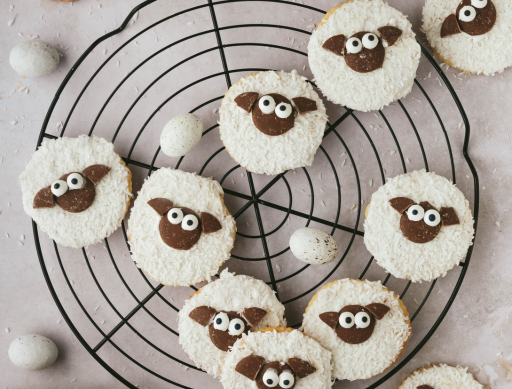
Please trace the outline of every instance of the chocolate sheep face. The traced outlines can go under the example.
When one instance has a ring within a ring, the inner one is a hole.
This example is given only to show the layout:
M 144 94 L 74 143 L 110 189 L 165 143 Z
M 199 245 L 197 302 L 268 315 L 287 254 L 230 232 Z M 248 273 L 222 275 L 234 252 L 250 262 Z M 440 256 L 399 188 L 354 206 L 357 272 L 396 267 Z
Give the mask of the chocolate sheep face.
M 255 355 L 249 355 L 238 362 L 234 370 L 252 381 L 255 381 L 258 389 L 280 388 L 287 389 L 292 389 L 298 379 L 304 378 L 316 371 L 316 368 L 306 361 L 299 358 L 289 358 L 287 362 L 279 361 L 275 361 L 265 364 L 265 358 Z
M 339 338 L 343 341 L 350 344 L 359 344 L 364 342 L 370 338 L 373 333 L 376 323 L 376 319 L 381 320 L 389 312 L 390 308 L 383 304 L 377 303 L 373 303 L 366 306 L 354 305 L 349 305 L 344 307 L 338 312 L 325 312 L 319 315 L 320 319 L 335 331 Z
M 390 204 L 395 210 L 401 214 L 400 223 L 400 228 L 405 238 L 415 243 L 426 243 L 432 241 L 438 234 L 442 226 L 450 226 L 460 224 L 458 217 L 453 208 L 449 207 L 442 207 L 439 213 L 431 204 L 426 201 L 415 204 L 413 200 L 403 197 L 398 197 L 390 200 Z
M 73 172 L 63 175 L 51 185 L 40 190 L 35 196 L 33 202 L 33 209 L 50 208 L 54 208 L 54 202 L 67 212 L 74 213 L 83 212 L 91 206 L 95 198 L 95 186 L 111 169 L 104 165 L 92 165 L 83 170 L 83 172 Z
M 270 136 L 278 136 L 284 134 L 294 127 L 295 121 L 294 109 L 291 102 L 284 96 L 280 94 L 274 93 L 267 94 L 260 97 L 257 92 L 245 92 L 233 99 L 237 105 L 248 113 L 252 112 L 252 119 L 255 127 L 263 133 Z M 292 99 L 298 114 L 301 115 L 318 109 L 315 101 L 304 97 L 298 97 Z
M 219 349 L 226 352 L 232 347 L 237 340 L 241 338 L 244 333 L 246 334 L 253 328 L 259 324 L 266 314 L 265 310 L 256 307 L 246 308 L 241 314 L 237 312 L 231 311 L 227 312 L 223 311 L 217 311 L 213 308 L 206 306 L 200 306 L 190 312 L 189 317 L 204 327 L 208 326 L 210 341 Z
M 491 0 L 462 0 L 459 4 L 454 14 L 450 14 L 443 22 L 441 29 L 441 38 L 450 37 L 448 36 L 459 34 L 462 32 L 472 36 L 478 36 L 488 33 L 493 27 L 496 21 L 496 9 Z
M 208 234 L 219 230 L 223 227 L 218 220 L 212 215 L 206 212 L 201 212 L 201 218 L 191 209 L 184 207 L 173 207 L 173 202 L 164 198 L 156 198 L 148 201 L 148 203 L 161 217 L 159 225 L 159 232 L 161 237 L 165 244 L 172 248 L 179 250 L 188 250 L 192 248 L 201 237 L 201 233 Z
M 386 26 L 378 29 L 381 39 L 374 33 L 366 31 L 358 32 L 347 39 L 344 35 L 340 34 L 329 38 L 322 46 L 322 48 L 339 56 L 344 57 L 347 65 L 353 70 L 360 73 L 367 73 L 378 69 L 383 66 L 385 55 L 385 49 L 382 40 L 386 42 L 388 46 L 392 46 L 402 35 L 402 30 L 392 26 Z

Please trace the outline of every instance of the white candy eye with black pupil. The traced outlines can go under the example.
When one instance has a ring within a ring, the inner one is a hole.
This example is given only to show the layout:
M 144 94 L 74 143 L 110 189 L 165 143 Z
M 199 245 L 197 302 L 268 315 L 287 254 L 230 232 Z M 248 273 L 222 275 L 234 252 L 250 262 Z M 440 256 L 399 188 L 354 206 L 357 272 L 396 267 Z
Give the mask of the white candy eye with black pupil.
M 438 211 L 436 210 L 428 210 L 425 214 L 424 219 L 425 223 L 430 226 L 437 226 L 441 221 L 440 215 Z
M 417 205 L 412 205 L 407 211 L 407 215 L 410 221 L 419 221 L 423 219 L 424 215 L 424 210 L 421 206 Z
M 51 191 L 54 196 L 59 197 L 66 193 L 68 189 L 68 185 L 67 185 L 66 181 L 60 180 L 56 180 L 51 186 Z
M 186 215 L 183 219 L 182 224 L 182 228 L 187 231 L 191 231 L 197 228 L 198 224 L 198 220 L 196 216 L 194 215 Z
M 67 178 L 67 183 L 68 187 L 72 190 L 77 189 L 82 189 L 85 185 L 85 179 L 78 173 L 71 173 Z
M 470 6 L 463 6 L 459 13 L 459 19 L 464 22 L 470 22 L 474 20 L 476 16 L 476 11 L 474 7 Z
M 360 312 L 355 315 L 355 323 L 358 329 L 359 328 L 367 328 L 370 324 L 370 316 L 365 312 Z
M 229 318 L 227 314 L 223 312 L 219 312 L 215 317 L 213 321 L 213 325 L 215 329 L 222 331 L 226 331 L 228 329 L 229 325 Z
M 287 388 L 291 388 L 294 384 L 295 379 L 293 375 L 290 371 L 285 371 L 279 375 L 279 383 L 280 387 L 287 389 Z
M 340 314 L 339 320 L 339 324 L 344 328 L 350 328 L 354 326 L 354 315 L 350 312 L 344 312 Z
M 346 44 L 346 48 L 349 53 L 355 54 L 361 52 L 363 47 L 361 42 L 360 39 L 356 38 L 357 37 L 353 37 L 348 39 Z
M 487 5 L 488 1 L 486 0 L 472 0 L 471 3 L 471 5 L 477 8 L 483 8 Z
M 378 44 L 378 39 L 376 35 L 372 33 L 368 33 L 364 35 L 362 41 L 363 46 L 368 49 L 374 49 Z
M 276 115 L 280 118 L 288 118 L 292 113 L 292 108 L 290 104 L 284 103 L 280 103 L 276 106 L 275 111 Z
M 183 211 L 179 208 L 173 208 L 169 211 L 167 216 L 170 223 L 175 225 L 181 223 L 183 219 Z
M 263 376 L 262 380 L 264 384 L 268 387 L 276 387 L 279 383 L 279 377 L 277 373 L 277 370 L 272 368 L 268 368 L 270 369 L 267 369 Z
M 270 96 L 263 96 L 259 101 L 258 105 L 259 105 L 260 110 L 265 114 L 270 114 L 274 112 L 276 105 L 275 100 Z
M 229 324 L 229 334 L 233 336 L 237 336 L 243 333 L 245 329 L 245 325 L 243 321 L 238 318 L 234 318 L 236 319 L 231 320 Z

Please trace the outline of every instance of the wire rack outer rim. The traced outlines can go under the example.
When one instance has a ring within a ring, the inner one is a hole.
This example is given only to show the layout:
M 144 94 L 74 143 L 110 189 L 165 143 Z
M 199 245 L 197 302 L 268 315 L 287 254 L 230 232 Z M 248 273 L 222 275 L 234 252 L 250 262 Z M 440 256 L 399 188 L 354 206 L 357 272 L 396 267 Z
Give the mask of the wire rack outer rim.
M 463 156 L 473 176 L 474 194 L 473 210 L 475 235 L 472 244 L 469 249 L 457 282 L 443 310 L 429 331 L 414 349 L 399 363 L 390 370 L 387 374 L 366 389 L 375 389 L 396 373 L 410 361 L 428 341 L 440 325 L 453 303 L 460 288 L 468 268 L 473 251 L 478 224 L 479 206 L 479 180 L 477 172 L 469 154 L 470 126 L 467 116 L 455 91 L 445 74 L 430 53 L 421 45 L 422 52 L 443 80 L 459 110 L 465 127 L 465 133 L 463 147 Z M 35 246 L 42 272 L 50 292 L 63 318 L 79 341 L 94 359 L 118 380 L 129 388 L 137 388 L 119 374 L 96 353 L 81 335 L 67 314 L 54 288 L 45 264 L 39 240 L 37 224 L 32 221 Z M 57 91 L 51 103 L 42 125 L 41 131 L 38 138 L 36 149 L 41 145 L 50 119 L 56 105 L 65 87 L 79 66 L 100 43 L 124 30 L 131 19 L 138 11 L 157 0 L 146 0 L 131 10 L 120 27 L 99 38 L 91 44 L 70 69 Z M 325 11 L 306 5 L 283 0 L 224 0 L 215 2 L 209 0 L 206 4 L 187 9 L 180 13 L 208 7 L 212 10 L 214 5 L 235 2 L 252 2 L 256 1 L 278 3 L 291 5 L 325 13 Z M 219 29 L 214 18 L 215 33 L 219 34 Z M 371 264 L 371 259 L 367 267 Z

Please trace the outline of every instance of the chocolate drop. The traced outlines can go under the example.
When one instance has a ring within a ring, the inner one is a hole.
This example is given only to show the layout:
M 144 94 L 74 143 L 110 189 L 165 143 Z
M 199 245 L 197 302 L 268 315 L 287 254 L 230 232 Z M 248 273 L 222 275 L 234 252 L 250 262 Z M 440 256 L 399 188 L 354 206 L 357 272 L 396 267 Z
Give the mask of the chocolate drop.
M 346 41 L 346 37 L 342 34 L 338 35 L 336 35 L 330 38 L 326 41 L 323 43 L 322 48 L 333 53 L 334 54 L 338 56 L 343 56 L 344 54 L 345 47 Z
M 408 208 L 414 204 L 414 201 L 408 198 L 404 197 L 397 197 L 395 198 L 394 198 L 389 201 L 391 206 L 392 207 L 399 213 L 401 214 L 407 210 Z
M 297 97 L 292 99 L 293 103 L 294 103 L 298 113 L 300 115 L 317 110 L 317 105 L 315 101 L 311 99 L 304 97 Z
M 82 175 L 88 178 L 92 183 L 96 185 L 97 183 L 101 181 L 101 179 L 112 169 L 109 167 L 104 165 L 98 164 L 96 165 L 92 165 L 83 170 Z
M 238 362 L 235 367 L 235 371 L 253 381 L 257 379 L 256 378 L 261 368 L 265 362 L 265 358 L 255 355 L 249 355 Z
M 160 216 L 162 216 L 173 207 L 173 202 L 165 198 L 155 198 L 148 201 L 147 204 L 153 208 Z
M 388 46 L 392 46 L 399 39 L 402 34 L 402 30 L 398 28 L 391 26 L 385 26 L 377 29 L 381 36 L 388 45 Z
M 51 186 L 49 186 L 44 188 L 37 192 L 34 198 L 33 203 L 33 208 L 35 209 L 48 208 L 52 208 L 54 207 L 54 203 L 53 194 L 51 191 Z
M 459 219 L 453 207 L 442 207 L 440 213 L 441 218 L 443 227 L 444 226 L 449 226 L 461 224 L 460 223 Z
M 367 308 L 378 320 L 382 320 L 386 314 L 390 311 L 389 307 L 383 304 L 379 303 L 371 303 L 373 304 L 366 305 L 365 308 Z
M 223 228 L 222 227 L 222 226 L 218 220 L 218 219 L 209 213 L 205 212 L 201 212 L 202 230 L 204 234 L 207 234 L 212 233 L 218 231 Z
M 442 26 L 441 27 L 441 35 L 440 33 L 441 38 L 443 38 L 461 33 L 461 30 L 458 21 L 457 16 L 454 14 L 450 14 L 443 22 Z
M 256 307 L 252 307 L 250 308 L 245 308 L 242 314 L 243 316 L 246 320 L 253 328 L 257 326 L 262 319 L 264 318 L 267 313 L 266 311 L 260 308 Z
M 201 306 L 194 309 L 189 313 L 189 317 L 196 322 L 201 325 L 204 326 L 208 325 L 208 324 L 211 319 L 217 312 L 214 308 L 206 306 Z
M 299 358 L 291 358 L 287 361 L 293 371 L 297 376 L 299 378 L 304 378 L 311 374 L 313 374 L 316 370 L 316 368 L 314 367 L 308 362 Z

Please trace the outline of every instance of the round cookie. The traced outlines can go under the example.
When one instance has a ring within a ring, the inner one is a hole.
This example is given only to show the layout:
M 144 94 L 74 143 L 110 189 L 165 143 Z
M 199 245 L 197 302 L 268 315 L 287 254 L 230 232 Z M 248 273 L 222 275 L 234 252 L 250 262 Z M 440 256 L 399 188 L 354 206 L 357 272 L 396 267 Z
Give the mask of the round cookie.
M 250 74 L 241 79 L 230 88 L 222 100 L 219 125 L 220 136 L 227 150 L 234 160 L 247 170 L 254 173 L 274 175 L 292 169 L 311 165 L 315 154 L 322 140 L 327 120 L 326 110 L 321 99 L 306 80 L 294 70 L 290 73 L 269 71 Z
M 308 60 L 317 85 L 325 96 L 333 102 L 355 110 L 364 111 L 377 110 L 409 94 L 413 85 L 421 54 L 420 45 L 416 42 L 412 27 L 405 15 L 380 0 L 353 0 L 341 3 L 326 14 L 311 37 L 308 46 Z
M 461 191 L 447 179 L 423 170 L 397 176 L 390 180 L 373 194 L 364 225 L 365 232 L 364 241 L 367 248 L 379 264 L 395 277 L 407 279 L 414 282 L 423 281 L 431 281 L 440 276 L 444 275 L 464 258 L 471 244 L 474 233 L 473 225 L 474 221 L 467 201 Z
M 318 342 L 332 353 L 332 378 L 352 380 L 368 379 L 381 373 L 390 367 L 403 353 L 411 335 L 411 329 L 408 311 L 398 296 L 377 282 L 363 281 L 351 279 L 343 279 L 326 284 L 313 297 L 308 306 L 304 315 L 302 330 Z
M 139 267 L 155 280 L 165 285 L 174 286 L 192 285 L 210 279 L 229 257 L 234 244 L 236 229 L 235 221 L 225 206 L 223 199 L 224 192 L 218 182 L 209 178 L 204 178 L 195 174 L 169 168 L 161 168 L 148 177 L 138 194 L 130 214 L 128 235 L 132 257 Z
M 443 364 L 441 365 L 434 365 L 419 369 L 410 374 L 401 384 L 398 389 L 483 389 L 483 387 L 473 376 L 473 375 L 467 372 L 467 368 L 463 368 L 459 366 L 453 367 Z
M 202 287 L 187 300 L 179 313 L 179 319 L 178 330 L 180 334 L 179 341 L 184 350 L 197 366 L 215 377 L 220 378 L 227 353 L 236 341 L 249 332 L 268 327 L 287 325 L 284 316 L 284 307 L 279 301 L 270 287 L 264 282 L 245 275 L 236 275 L 225 270 L 220 274 L 220 278 Z
M 512 42 L 510 38 L 510 31 L 512 27 L 512 9 L 508 0 L 426 0 L 423 10 L 423 24 L 422 29 L 435 54 L 445 63 L 467 73 L 493 75 L 512 65 Z
M 221 381 L 225 389 L 246 388 L 268 389 L 272 388 L 281 389 L 327 389 L 332 387 L 330 360 L 332 354 L 311 338 L 292 328 L 279 327 L 265 329 L 251 333 L 236 342 L 232 350 L 227 356 Z
M 129 206 L 131 194 L 131 173 L 121 158 L 114 150 L 113 144 L 99 137 L 82 135 L 76 138 L 67 137 L 44 141 L 35 153 L 20 176 L 24 210 L 54 241 L 63 246 L 79 248 L 98 243 L 111 234 L 120 226 Z

